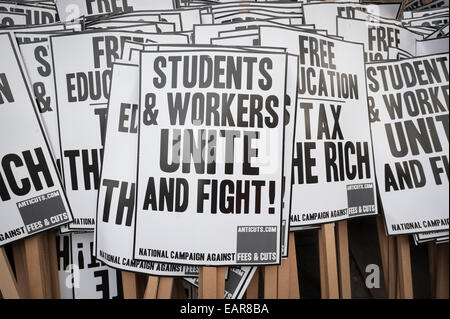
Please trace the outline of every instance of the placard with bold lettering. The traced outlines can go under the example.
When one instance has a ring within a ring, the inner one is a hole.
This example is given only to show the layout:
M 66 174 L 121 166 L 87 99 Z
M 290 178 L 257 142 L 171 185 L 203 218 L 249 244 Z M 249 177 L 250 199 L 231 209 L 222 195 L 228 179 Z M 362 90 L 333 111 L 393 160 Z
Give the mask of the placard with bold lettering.
M 104 161 L 98 198 L 97 220 L 95 237 L 96 243 L 96 255 L 98 259 L 115 268 L 123 270 L 161 276 L 198 276 L 198 267 L 186 267 L 182 265 L 166 264 L 135 260 L 133 258 L 134 223 L 137 162 L 138 132 L 139 78 L 139 66 L 120 63 L 115 63 L 113 67 L 111 90 L 111 94 L 108 105 L 108 121 L 105 140 Z
M 396 19 L 400 12 L 401 3 L 388 3 L 366 4 L 346 3 L 324 2 L 307 3 L 303 5 L 304 23 L 307 24 L 314 24 L 317 29 L 322 29 L 327 30 L 329 35 L 337 35 L 336 24 L 336 17 L 351 18 L 355 18 L 355 10 L 362 10 L 372 14 L 378 16 L 390 19 Z
M 423 35 L 414 32 L 402 27 L 392 24 L 342 18 L 337 18 L 337 29 L 338 35 L 343 37 L 345 40 L 364 44 L 365 56 L 365 61 L 368 62 L 383 61 L 388 60 L 389 47 L 400 49 L 414 55 L 416 54 L 416 40 L 423 40 Z
M 268 52 L 175 51 L 171 52 L 141 52 L 141 80 L 136 221 L 135 259 L 196 265 L 256 265 L 279 264 L 281 257 L 281 232 L 284 147 L 284 132 L 287 55 Z
M 377 180 L 385 217 L 388 234 L 393 235 L 449 230 L 449 158 L 449 67 L 448 54 L 441 54 L 402 60 L 398 62 L 368 64 L 367 69 L 369 104 Z
M 102 14 L 128 12 L 144 10 L 158 10 L 173 9 L 175 8 L 173 0 L 56 0 L 56 4 L 61 22 L 62 21 L 70 21 L 83 16 L 88 17 Z
M 364 64 L 363 45 L 334 39 L 308 32 L 279 27 L 261 26 L 260 31 L 261 46 L 271 44 L 277 47 L 285 47 L 289 53 L 296 54 L 300 56 L 297 114 L 293 163 L 291 218 L 291 228 L 295 228 L 337 221 L 350 218 L 377 214 L 375 195 L 375 179 L 369 121 L 367 109 L 367 96 Z
M 26 15 L 23 13 L 18 13 L 10 12 L 0 11 L 0 27 L 9 26 L 19 25 L 23 25 L 26 24 Z
M 59 165 L 60 148 L 58 122 L 56 104 L 54 76 L 52 66 L 52 57 L 48 40 L 36 42 L 19 44 L 19 46 L 28 76 L 29 76 L 40 114 L 42 120 L 48 137 L 53 155 Z M 43 37 L 47 39 L 48 37 Z
M 61 163 L 67 194 L 72 205 L 74 217 L 74 222 L 68 226 L 73 230 L 93 230 L 95 223 L 95 215 L 97 204 L 97 193 L 99 185 L 107 116 L 107 109 L 112 63 L 120 56 L 124 40 L 132 40 L 144 43 L 164 41 L 180 43 L 187 43 L 187 36 L 173 34 L 169 35 L 138 33 L 115 31 L 96 31 L 50 37 L 53 57 L 59 126 L 60 130 L 61 158 Z
M 58 273 L 61 299 L 115 299 L 119 298 L 119 289 L 118 285 L 120 281 L 119 272 L 97 260 L 93 255 L 94 248 L 93 233 L 75 233 L 68 234 L 61 234 L 56 237 L 56 252 L 58 260 Z
M 72 221 L 72 215 L 58 175 L 56 165 L 51 153 L 39 115 L 38 110 L 34 103 L 34 97 L 29 86 L 21 57 L 15 42 L 8 33 L 1 33 L 0 38 L 0 46 L 2 50 L 2 57 L 0 61 L 0 134 L 1 138 L 0 149 L 0 211 L 2 216 L 0 226 L 0 246 L 31 235 L 53 228 L 57 227 Z
M 288 69 L 286 75 L 286 93 L 285 106 L 286 110 L 285 119 L 285 149 L 284 172 L 283 207 L 282 212 L 282 254 L 283 258 L 288 257 L 288 248 L 290 221 L 291 203 L 292 199 L 291 194 L 291 181 L 292 173 L 290 175 L 292 164 L 293 141 L 295 133 L 295 122 L 297 111 L 296 105 L 297 101 L 298 73 L 298 59 L 293 55 L 288 55 Z M 203 50 L 207 49 L 211 51 L 219 51 L 223 49 L 219 47 L 213 47 L 206 45 L 196 45 L 192 46 L 176 45 L 159 45 L 149 44 L 143 45 L 127 41 L 124 45 L 123 54 L 129 61 L 133 61 L 139 64 L 139 52 L 143 50 L 150 51 L 168 51 L 185 49 L 188 50 Z M 228 47 L 227 50 L 232 51 L 267 51 L 284 53 L 286 51 L 280 48 L 246 47 Z
M 20 13 L 25 14 L 26 18 L 26 23 L 24 23 L 28 25 L 35 24 L 33 25 L 48 24 L 53 23 L 57 21 L 57 10 L 54 8 L 52 8 L 41 6 L 22 4 L 11 2 L 5 2 L 1 1 L 0 4 L 0 11 L 7 11 L 15 13 Z

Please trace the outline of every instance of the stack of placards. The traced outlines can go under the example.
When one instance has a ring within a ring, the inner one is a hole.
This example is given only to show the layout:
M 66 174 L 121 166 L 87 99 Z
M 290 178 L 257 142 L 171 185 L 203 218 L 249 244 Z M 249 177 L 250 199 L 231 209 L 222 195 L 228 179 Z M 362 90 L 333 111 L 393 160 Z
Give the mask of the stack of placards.
M 377 3 L 305 1 L 252 1 L 122 0 L 45 0 L 19 3 L 0 1 L 0 134 L 0 210 L 5 213 L 0 220 L 0 246 L 52 228 L 61 227 L 57 238 L 61 293 L 64 298 L 120 298 L 120 270 L 148 275 L 186 278 L 186 285 L 198 286 L 199 266 L 228 266 L 224 298 L 242 298 L 258 266 L 278 265 L 288 256 L 289 232 L 318 228 L 325 224 L 384 213 L 387 236 L 413 234 L 416 242 L 448 242 L 449 202 L 448 123 L 448 0 L 436 0 L 425 6 L 411 0 L 403 13 L 401 2 Z

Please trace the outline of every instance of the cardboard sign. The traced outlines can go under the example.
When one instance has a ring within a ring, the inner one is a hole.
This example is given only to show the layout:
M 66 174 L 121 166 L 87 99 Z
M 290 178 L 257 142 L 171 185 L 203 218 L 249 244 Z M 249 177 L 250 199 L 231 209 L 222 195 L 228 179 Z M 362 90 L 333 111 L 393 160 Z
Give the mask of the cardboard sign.
M 448 7 L 449 5 L 449 0 L 436 0 L 432 1 L 427 4 L 423 5 L 421 0 L 413 0 L 405 6 L 405 10 L 422 11 L 444 7 Z
M 253 278 L 254 275 L 257 270 L 257 267 L 234 266 L 236 267 L 229 267 L 225 284 L 225 292 L 224 299 L 242 299 L 246 291 L 248 286 Z M 185 278 L 185 280 L 198 289 L 199 282 L 198 278 Z
M 449 35 L 449 24 L 443 26 L 429 35 L 427 38 L 428 39 L 433 39 L 443 37 L 448 37 Z
M 334 39 L 311 33 L 276 27 L 262 26 L 260 30 L 261 46 L 270 43 L 274 46 L 285 47 L 289 52 L 300 56 L 299 79 L 296 130 L 293 160 L 293 179 L 291 217 L 291 228 L 333 222 L 349 218 L 377 214 L 375 196 L 375 179 L 369 121 L 367 110 L 367 98 L 362 45 Z M 316 200 L 326 196 L 326 200 Z
M 211 39 L 211 43 L 212 45 L 233 46 L 248 46 L 257 45 L 259 42 L 259 34 L 250 34 L 246 35 L 240 36 L 225 37 L 215 38 Z
M 449 23 L 449 17 L 448 13 L 444 14 L 440 14 L 427 17 L 419 18 L 408 19 L 402 20 L 403 25 L 406 26 L 412 26 L 433 27 L 437 27 L 445 25 Z
M 56 242 L 57 246 L 58 270 L 61 298 L 64 299 L 115 299 L 120 298 L 118 284 L 120 280 L 119 273 L 115 270 L 96 260 L 93 254 L 94 245 L 93 240 L 93 233 L 72 233 L 67 235 L 62 234 L 58 236 Z
M 282 221 L 282 257 L 285 258 L 288 256 L 288 247 L 290 222 L 291 188 L 291 175 L 290 173 L 292 165 L 293 140 L 295 133 L 295 122 L 297 111 L 296 104 L 297 100 L 298 74 L 298 59 L 292 55 L 288 55 L 288 70 L 286 76 L 286 93 L 285 106 L 286 110 L 285 119 L 285 142 L 284 181 L 283 198 Z M 128 61 L 133 61 L 139 64 L 139 54 L 141 50 L 152 51 L 156 51 L 190 50 L 206 50 L 219 51 L 223 49 L 219 47 L 203 46 L 196 45 L 192 46 L 176 45 L 157 45 L 149 44 L 145 45 L 134 43 L 127 41 L 124 46 L 123 57 L 127 57 Z M 233 51 L 268 51 L 284 53 L 284 49 L 276 48 L 252 47 L 230 47 L 226 50 Z
M 448 147 L 448 53 L 404 60 L 397 62 L 368 64 L 367 69 L 369 96 L 369 111 L 371 115 L 371 122 L 378 187 L 383 205 L 388 234 L 394 235 L 447 230 L 449 218 Z
M 449 37 L 441 37 L 441 38 L 422 40 L 424 41 L 417 41 L 416 44 L 416 50 L 417 56 L 422 56 L 441 53 L 445 53 L 449 52 Z
M 0 11 L 7 11 L 17 13 L 22 13 L 26 15 L 26 25 L 37 24 L 35 25 L 53 23 L 57 21 L 57 13 L 56 9 L 52 8 L 24 4 L 20 4 L 11 2 L 0 2 Z
M 449 232 L 447 231 L 440 231 L 435 232 L 428 232 L 424 233 L 414 234 L 414 239 L 417 245 L 430 242 L 441 240 L 448 240 L 449 236 Z
M 3 26 L 7 26 L 22 25 L 26 24 L 26 15 L 23 13 L 16 13 L 10 12 L 0 11 L 0 27 Z
M 159 16 L 159 21 L 165 21 L 175 23 L 178 31 L 193 31 L 194 25 L 198 24 L 207 23 L 203 20 L 203 16 L 201 14 L 200 9 L 192 8 L 187 8 L 180 10 L 158 10 L 144 11 L 129 13 L 122 15 L 123 19 L 134 18 L 145 18 L 147 21 L 147 16 L 155 14 Z M 177 22 L 178 18 L 180 21 L 180 26 Z M 113 20 L 117 17 L 111 17 Z M 121 19 L 119 15 L 117 18 Z
M 56 104 L 54 76 L 53 78 L 52 58 L 50 48 L 48 41 L 42 41 L 40 42 L 21 44 L 19 45 L 22 57 L 30 80 L 32 84 L 34 95 L 36 99 L 40 114 L 42 120 L 49 140 L 53 155 L 59 167 L 60 154 L 59 131 Z
M 182 52 L 183 60 L 178 69 L 179 52 L 141 52 L 141 89 L 139 135 L 138 177 L 135 252 L 136 259 L 197 265 L 246 265 L 279 264 L 281 255 L 281 221 L 284 150 L 284 107 L 287 58 L 285 54 L 207 51 Z M 206 74 L 206 78 L 197 74 Z
M 378 16 L 390 19 L 396 19 L 400 12 L 401 3 L 386 4 L 382 3 L 376 4 L 364 4 L 346 3 L 324 2 L 318 2 L 314 3 L 303 4 L 304 24 L 314 24 L 317 29 L 322 29 L 327 30 L 330 35 L 338 35 L 336 27 L 336 17 L 347 18 L 355 18 L 355 10 L 361 10 L 372 14 Z
M 88 17 L 102 14 L 126 12 L 131 12 L 141 10 L 157 10 L 174 9 L 175 7 L 172 0 L 159 0 L 155 1 L 141 0 L 56 0 L 56 3 L 59 15 L 61 21 L 70 21 L 78 18 L 82 16 Z
M 34 98 L 30 89 L 18 49 L 9 33 L 0 33 L 0 46 L 2 50 L 2 57 L 0 63 L 0 133 L 2 140 L 0 147 L 0 210 L 2 214 L 0 226 L 0 246 L 31 235 L 53 228 L 57 227 L 72 221 L 72 215 L 58 175 L 56 166 L 51 154 L 37 108 L 34 104 Z
M 139 94 L 139 66 L 126 64 L 116 63 L 113 68 L 111 88 L 111 94 L 108 105 L 108 121 L 105 140 L 104 161 L 98 198 L 96 236 L 96 255 L 98 259 L 115 268 L 127 271 L 162 276 L 198 276 L 198 269 L 181 265 L 173 265 L 134 260 L 133 253 L 136 177 L 138 137 L 137 133 Z
M 255 30 L 259 26 L 283 24 L 289 24 L 289 18 L 281 18 L 276 20 L 252 21 L 239 22 L 223 24 L 216 25 L 212 24 L 204 25 L 206 24 L 198 25 L 194 26 L 194 44 L 210 44 L 211 38 L 218 38 L 219 32 L 235 30 L 251 29 Z
M 337 18 L 337 27 L 338 35 L 343 37 L 345 40 L 364 44 L 365 54 L 365 61 L 370 62 L 387 60 L 388 58 L 389 47 L 397 48 L 414 55 L 416 54 L 416 40 L 423 40 L 423 36 L 400 26 L 384 23 L 379 23 L 360 20 Z
M 134 40 L 142 43 L 164 41 L 183 43 L 188 41 L 185 35 L 172 35 L 137 33 L 116 31 L 96 31 L 67 35 L 55 36 L 51 38 L 51 45 L 54 63 L 55 83 L 57 98 L 58 120 L 60 129 L 61 157 L 62 168 L 67 194 L 72 204 L 75 222 L 70 225 L 71 230 L 93 230 L 95 223 L 95 215 L 97 204 L 97 193 L 99 185 L 107 116 L 107 103 L 109 96 L 109 91 L 112 63 L 120 56 L 124 40 Z
M 138 21 L 116 20 L 111 21 L 101 21 L 94 23 L 88 24 L 90 25 L 85 28 L 88 29 L 102 28 L 107 29 L 119 29 L 127 31 L 132 31 L 148 33 L 171 33 L 175 32 L 175 24 L 167 22 L 144 22 Z

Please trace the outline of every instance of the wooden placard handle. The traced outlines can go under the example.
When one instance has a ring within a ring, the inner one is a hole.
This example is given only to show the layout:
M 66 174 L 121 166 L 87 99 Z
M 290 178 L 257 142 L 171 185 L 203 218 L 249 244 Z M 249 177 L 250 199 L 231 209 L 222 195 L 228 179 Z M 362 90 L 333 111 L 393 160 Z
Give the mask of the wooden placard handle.
M 18 286 L 13 272 L 4 248 L 0 248 L 0 290 L 2 298 L 9 299 L 19 299 L 20 297 Z

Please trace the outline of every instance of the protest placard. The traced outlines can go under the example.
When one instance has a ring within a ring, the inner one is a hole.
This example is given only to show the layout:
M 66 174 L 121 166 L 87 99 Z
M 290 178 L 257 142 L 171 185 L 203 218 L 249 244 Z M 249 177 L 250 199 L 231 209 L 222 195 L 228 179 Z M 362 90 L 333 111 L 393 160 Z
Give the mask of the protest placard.
M 72 220 L 72 215 L 58 175 L 55 162 L 51 155 L 50 147 L 45 137 L 45 133 L 34 100 L 17 46 L 9 33 L 0 33 L 2 52 L 0 79 L 0 135 L 2 139 L 0 146 L 0 210 L 3 216 L 0 225 L 0 246 L 31 235 L 68 223 Z
M 97 258 L 112 267 L 123 270 L 161 276 L 194 276 L 198 275 L 197 267 L 186 267 L 182 265 L 164 264 L 134 260 L 133 256 L 134 222 L 138 136 L 137 134 L 139 94 L 139 66 L 120 63 L 115 63 L 113 67 L 111 90 L 111 94 L 108 105 L 108 121 L 105 138 L 104 163 L 102 170 L 98 199 L 97 220 L 95 237 Z
M 178 68 L 180 52 L 141 52 L 141 108 L 140 112 L 137 205 L 135 248 L 135 259 L 201 265 L 241 265 L 275 264 L 280 263 L 282 190 L 284 139 L 284 107 L 287 58 L 285 54 L 211 51 L 183 52 L 183 68 Z M 186 71 L 191 69 L 195 71 L 193 79 Z M 196 93 L 186 92 L 186 88 L 194 89 Z
M 368 64 L 367 70 L 369 97 L 369 111 L 371 115 L 371 121 L 377 181 L 384 212 L 388 234 L 393 235 L 448 230 L 449 189 L 448 174 L 448 53 L 408 59 L 397 62 Z
M 74 223 L 68 226 L 73 230 L 93 230 L 95 223 L 95 215 L 97 203 L 97 193 L 99 185 L 107 116 L 107 103 L 109 96 L 109 91 L 112 63 L 120 56 L 124 40 L 134 40 L 142 43 L 163 41 L 181 43 L 185 43 L 189 40 L 186 35 L 169 34 L 171 35 L 126 32 L 122 31 L 90 31 L 81 33 L 51 37 L 51 42 L 58 114 L 58 120 L 60 131 L 61 163 L 67 195 L 71 201 L 74 215 Z M 85 49 L 81 51 L 77 49 L 81 47 Z
M 291 216 L 291 228 L 333 222 L 353 217 L 372 215 L 377 213 L 375 197 L 375 179 L 369 122 L 367 111 L 367 97 L 364 66 L 363 45 L 334 39 L 308 32 L 278 27 L 260 26 L 260 45 L 271 44 L 278 47 L 286 47 L 288 52 L 300 55 L 297 124 L 293 160 L 293 180 Z M 328 199 L 318 202 L 316 198 L 323 198 L 325 193 Z
M 93 239 L 93 233 L 73 233 L 57 235 L 56 245 L 58 262 L 58 270 L 60 293 L 62 299 L 115 299 L 119 298 L 119 273 L 96 259 L 93 255 L 94 246 Z

